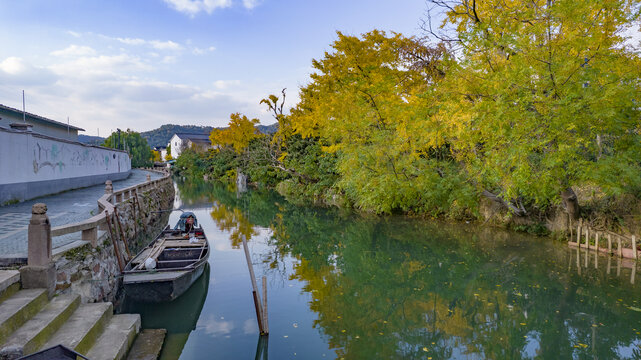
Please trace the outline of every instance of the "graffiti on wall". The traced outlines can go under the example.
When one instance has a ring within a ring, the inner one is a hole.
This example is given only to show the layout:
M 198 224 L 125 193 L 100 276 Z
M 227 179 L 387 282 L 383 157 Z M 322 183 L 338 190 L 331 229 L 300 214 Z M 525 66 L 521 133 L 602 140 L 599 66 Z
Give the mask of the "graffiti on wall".
M 44 168 L 49 168 L 54 172 L 63 173 L 67 167 L 88 169 L 93 168 L 108 171 L 112 155 L 115 160 L 117 154 L 109 154 L 102 156 L 105 150 L 95 151 L 76 145 L 61 144 L 48 141 L 36 141 L 33 151 L 33 171 L 35 175 Z M 118 161 L 118 171 L 120 173 L 120 165 Z

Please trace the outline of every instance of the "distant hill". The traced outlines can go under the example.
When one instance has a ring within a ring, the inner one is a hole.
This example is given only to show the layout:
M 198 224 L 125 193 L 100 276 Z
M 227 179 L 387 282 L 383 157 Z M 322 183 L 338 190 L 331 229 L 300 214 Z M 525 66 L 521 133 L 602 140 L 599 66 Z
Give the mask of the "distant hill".
M 79 142 L 91 145 L 102 145 L 105 139 L 106 138 L 96 136 L 92 136 L 79 134 L 78 136 L 78 140 Z
M 146 139 L 150 147 L 162 146 L 166 146 L 172 136 L 176 133 L 209 134 L 214 128 L 210 126 L 182 125 L 165 124 L 156 129 L 140 133 L 142 137 Z M 96 136 L 82 135 L 78 135 L 78 141 L 84 143 L 92 145 L 100 145 L 104 142 L 105 138 Z M 272 134 L 278 130 L 278 122 L 270 125 L 260 125 L 256 126 L 259 131 L 265 134 Z
M 146 139 L 150 147 L 162 146 L 166 146 L 171 138 L 176 133 L 209 134 L 213 128 L 209 126 L 183 125 L 166 124 L 156 129 L 144 132 L 141 132 L 141 136 Z
M 265 134 L 271 134 L 275 133 L 278 129 L 278 123 L 272 123 L 274 124 L 266 125 L 259 125 L 255 127 L 262 133 Z
M 182 125 L 166 124 L 157 129 L 152 130 L 141 133 L 141 136 L 146 139 L 148 143 L 151 147 L 162 146 L 166 146 L 172 136 L 176 133 L 204 134 L 209 134 L 214 128 L 210 126 Z M 258 125 L 256 129 L 265 134 L 271 134 L 277 131 L 278 127 L 278 122 L 270 125 Z

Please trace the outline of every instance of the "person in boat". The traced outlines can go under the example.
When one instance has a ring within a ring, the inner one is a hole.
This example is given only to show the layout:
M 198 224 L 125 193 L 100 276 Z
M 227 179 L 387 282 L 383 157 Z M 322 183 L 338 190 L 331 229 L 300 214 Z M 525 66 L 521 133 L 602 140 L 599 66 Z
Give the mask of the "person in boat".
M 192 212 L 184 212 L 180 217 L 180 218 L 174 229 L 179 231 L 185 233 L 193 232 L 198 227 L 197 220 L 195 216 Z
M 195 219 L 192 215 L 188 216 L 185 222 L 185 232 L 189 233 L 194 231 L 195 225 Z

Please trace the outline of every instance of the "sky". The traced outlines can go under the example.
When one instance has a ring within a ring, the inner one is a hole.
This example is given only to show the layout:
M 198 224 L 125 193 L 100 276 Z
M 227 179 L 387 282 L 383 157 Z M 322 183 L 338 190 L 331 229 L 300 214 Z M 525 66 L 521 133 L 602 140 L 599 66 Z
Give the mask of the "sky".
M 22 89 L 25 93 L 26 111 L 46 117 L 77 126 L 85 129 L 84 134 L 106 136 L 116 128 L 146 131 L 168 124 L 226 126 L 231 113 L 240 112 L 265 124 L 276 122 L 259 102 L 269 94 L 278 94 L 287 87 L 287 106 L 294 106 L 298 99 L 298 89 L 308 83 L 312 59 L 321 59 L 336 38 L 336 30 L 354 36 L 376 29 L 399 32 L 408 35 L 422 35 L 419 25 L 426 11 L 425 0 L 121 0 L 99 1 L 71 0 L 0 0 L 0 30 L 4 35 L 0 43 L 0 104 L 22 109 Z

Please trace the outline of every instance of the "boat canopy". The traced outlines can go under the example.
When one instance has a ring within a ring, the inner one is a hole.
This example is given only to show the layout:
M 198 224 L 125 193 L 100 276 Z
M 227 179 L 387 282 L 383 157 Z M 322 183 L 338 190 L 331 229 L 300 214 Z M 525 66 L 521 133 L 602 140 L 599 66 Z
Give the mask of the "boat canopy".
M 199 226 L 198 225 L 198 221 L 194 213 L 192 212 L 183 212 L 181 215 L 179 220 L 174 228 L 174 230 L 178 230 L 185 231 L 185 227 L 187 219 L 187 218 L 192 217 L 194 218 L 194 222 L 193 224 L 194 228 Z

